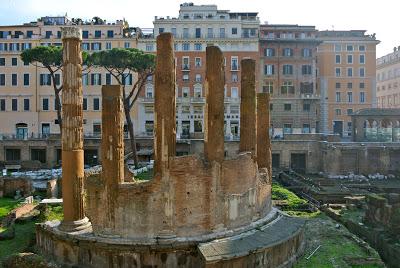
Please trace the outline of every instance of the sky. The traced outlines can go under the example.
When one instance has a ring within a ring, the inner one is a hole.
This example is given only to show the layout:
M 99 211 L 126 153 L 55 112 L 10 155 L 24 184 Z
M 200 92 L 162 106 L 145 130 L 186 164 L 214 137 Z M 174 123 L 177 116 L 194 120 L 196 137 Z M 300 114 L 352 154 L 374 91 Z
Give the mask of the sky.
M 204 4 L 216 4 L 218 8 L 235 12 L 258 12 L 261 23 L 280 24 L 314 25 L 319 30 L 367 30 L 368 34 L 376 33 L 376 38 L 382 42 L 377 47 L 377 58 L 393 51 L 393 47 L 400 46 L 399 12 L 400 0 L 300 0 L 276 0 L 272 1 L 264 0 L 197 0 L 192 2 L 197 5 Z M 130 26 L 136 26 L 144 28 L 151 28 L 155 16 L 178 16 L 179 6 L 184 0 L 147 0 L 143 1 L 137 0 L 0 0 L 0 25 L 13 25 L 33 21 L 42 16 L 52 16 L 68 14 L 69 17 L 79 17 L 83 20 L 98 16 L 109 22 L 124 18 L 128 21 Z

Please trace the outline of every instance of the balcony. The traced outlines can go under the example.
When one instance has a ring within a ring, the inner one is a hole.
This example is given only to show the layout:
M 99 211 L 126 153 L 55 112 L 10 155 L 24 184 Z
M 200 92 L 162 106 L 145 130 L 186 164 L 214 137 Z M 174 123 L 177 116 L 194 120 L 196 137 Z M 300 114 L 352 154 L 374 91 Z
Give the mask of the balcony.
M 188 64 L 182 64 L 182 71 L 190 71 L 190 65 Z
M 46 140 L 50 138 L 52 136 L 56 135 L 60 136 L 58 134 L 34 133 L 32 133 L 28 135 L 27 133 L 23 134 L 18 134 L 2 133 L 4 134 L 0 134 L 0 140 Z
M 192 97 L 190 101 L 192 102 L 190 103 L 205 103 L 205 98 L 203 97 Z
M 238 96 L 237 98 L 233 97 L 225 97 L 224 100 L 225 103 L 238 103 L 240 102 L 240 98 Z
M 154 97 L 147 96 L 143 98 L 140 98 L 140 102 L 145 103 L 154 103 Z
M 320 95 L 317 94 L 303 93 L 301 94 L 300 95 L 301 99 L 320 99 Z

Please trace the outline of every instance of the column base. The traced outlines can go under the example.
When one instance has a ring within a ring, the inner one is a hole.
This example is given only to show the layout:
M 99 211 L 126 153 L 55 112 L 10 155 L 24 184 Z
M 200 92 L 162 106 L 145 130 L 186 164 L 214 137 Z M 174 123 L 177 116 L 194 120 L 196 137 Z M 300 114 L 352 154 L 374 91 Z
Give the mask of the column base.
M 58 228 L 60 231 L 67 232 L 74 232 L 87 231 L 91 231 L 92 226 L 91 223 L 87 217 L 84 217 L 83 219 L 75 221 L 62 221 Z

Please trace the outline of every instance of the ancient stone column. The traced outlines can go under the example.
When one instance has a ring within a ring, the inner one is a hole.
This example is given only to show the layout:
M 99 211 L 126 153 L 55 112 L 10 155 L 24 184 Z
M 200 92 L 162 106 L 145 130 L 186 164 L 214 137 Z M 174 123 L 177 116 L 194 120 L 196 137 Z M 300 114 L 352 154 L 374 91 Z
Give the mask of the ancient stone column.
M 257 93 L 257 160 L 259 168 L 267 168 L 271 173 L 272 167 L 271 145 L 269 133 L 270 123 L 270 115 L 269 111 L 270 101 L 270 97 L 269 93 Z
M 102 156 L 102 177 L 105 183 L 109 188 L 113 188 L 124 181 L 124 149 L 123 128 L 124 124 L 123 113 L 122 86 L 118 85 L 102 85 L 102 142 L 101 146 Z
M 176 81 L 175 76 L 175 61 L 174 54 L 173 37 L 171 33 L 162 33 L 157 38 L 157 51 L 155 75 L 155 112 L 154 116 L 155 122 L 154 147 L 154 158 L 155 162 L 154 167 L 154 174 L 162 174 L 164 169 L 168 167 L 168 158 L 176 155 L 176 122 L 175 118 L 176 114 L 175 91 L 175 85 Z
M 241 61 L 241 93 L 240 116 L 240 140 L 239 151 L 246 152 L 244 151 L 255 153 L 256 141 L 256 99 L 255 76 L 255 60 L 251 59 L 245 59 Z
M 90 222 L 84 213 L 84 162 L 83 139 L 83 114 L 82 75 L 82 58 L 80 46 L 81 46 L 81 30 L 76 27 L 62 27 L 63 55 L 63 79 L 62 102 L 62 116 L 63 120 L 62 125 L 62 187 L 64 218 L 60 226 L 61 230 L 68 232 L 83 230 L 91 226 Z
M 206 73 L 205 84 L 206 100 L 204 122 L 205 127 L 204 134 L 204 155 L 206 160 L 210 162 L 214 161 L 221 162 L 224 160 L 224 87 L 225 83 L 224 62 L 224 58 L 220 49 L 215 46 L 208 46 L 206 49 Z

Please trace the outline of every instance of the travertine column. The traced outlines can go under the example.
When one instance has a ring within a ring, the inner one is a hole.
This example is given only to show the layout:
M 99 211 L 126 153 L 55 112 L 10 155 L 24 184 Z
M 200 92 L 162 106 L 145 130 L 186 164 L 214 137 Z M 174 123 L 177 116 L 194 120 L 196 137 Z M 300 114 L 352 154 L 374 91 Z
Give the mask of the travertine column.
M 62 115 L 63 119 L 62 130 L 62 187 L 63 201 L 64 219 L 59 228 L 64 231 L 70 232 L 82 230 L 91 226 L 89 220 L 85 217 L 84 210 L 84 187 L 84 162 L 83 139 L 83 111 L 82 80 L 82 57 L 80 48 L 81 44 L 81 30 L 76 27 L 62 27 L 63 53 L 63 79 L 62 102 Z
M 255 77 L 255 60 L 251 59 L 245 59 L 241 61 L 241 93 L 240 116 L 240 140 L 239 151 L 243 152 L 245 151 L 255 153 L 256 141 L 256 100 Z
M 222 162 L 224 159 L 224 87 L 225 83 L 224 62 L 224 58 L 220 49 L 215 46 L 208 46 L 206 49 L 206 77 L 205 81 L 206 99 L 206 103 L 204 120 L 205 124 L 204 137 L 204 153 L 205 159 L 211 162 L 212 161 Z
M 270 123 L 270 115 L 269 111 L 270 101 L 270 97 L 269 93 L 257 93 L 257 160 L 259 168 L 267 168 L 271 172 L 272 168 L 271 151 L 271 145 L 269 133 Z
M 120 85 L 102 85 L 102 142 L 101 146 L 102 156 L 102 176 L 105 183 L 111 189 L 124 181 L 124 151 L 123 128 L 124 124 L 123 113 L 122 88 Z
M 155 75 L 155 117 L 154 154 L 155 163 L 154 166 L 154 174 L 163 173 L 163 171 L 168 165 L 168 158 L 176 155 L 176 130 L 175 111 L 176 107 L 175 98 L 175 63 L 174 54 L 173 37 L 171 33 L 162 33 L 157 38 L 157 51 Z

